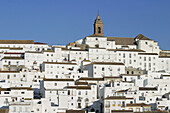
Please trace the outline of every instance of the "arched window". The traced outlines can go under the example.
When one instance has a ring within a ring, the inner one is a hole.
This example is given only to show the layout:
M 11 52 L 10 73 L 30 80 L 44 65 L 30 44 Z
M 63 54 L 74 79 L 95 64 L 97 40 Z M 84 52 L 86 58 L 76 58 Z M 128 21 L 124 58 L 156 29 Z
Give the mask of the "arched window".
M 101 33 L 101 29 L 102 28 L 98 27 L 98 33 Z

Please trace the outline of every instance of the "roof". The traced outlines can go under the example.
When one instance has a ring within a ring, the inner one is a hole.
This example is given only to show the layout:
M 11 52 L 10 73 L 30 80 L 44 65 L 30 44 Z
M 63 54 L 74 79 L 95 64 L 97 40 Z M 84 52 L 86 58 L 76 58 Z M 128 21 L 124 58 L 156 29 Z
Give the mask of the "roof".
M 64 62 L 45 62 L 43 63 L 50 64 L 65 64 L 74 65 L 78 65 L 76 63 L 72 63 Z
M 14 47 L 16 48 L 8 48 L 11 50 L 23 50 L 23 48 L 18 48 Z
M 66 110 L 66 113 L 85 113 L 85 110 Z
M 85 90 L 83 89 L 87 90 L 91 90 L 91 87 L 89 86 L 67 86 L 64 88 L 71 89 L 76 89 L 79 90 L 77 89 L 81 90 Z
M 52 50 L 44 50 L 44 52 L 55 52 Z
M 24 53 L 41 53 L 43 52 L 33 51 L 27 51 Z
M 34 42 L 34 44 L 39 44 L 43 45 L 47 45 L 49 44 L 38 42 Z
M 141 76 L 138 74 L 122 74 L 120 75 L 127 76 Z
M 123 63 L 117 62 L 93 62 L 89 64 L 86 65 L 94 65 L 92 64 L 101 65 L 125 65 Z
M 18 50 L 23 50 L 23 48 L 19 48 L 18 46 L 18 48 L 16 47 L 10 48 L 12 47 L 0 47 L 0 49 L 5 49 Z
M 83 80 L 96 81 L 104 81 L 104 79 L 102 78 L 93 78 L 87 77 L 83 77 L 78 80 Z
M 115 45 L 135 45 L 135 41 L 134 38 L 120 37 L 107 37 L 107 41 L 115 41 Z
M 74 81 L 74 79 L 49 79 L 45 78 L 42 80 L 47 81 Z
M 85 37 L 104 37 L 104 36 L 93 34 L 91 35 Z
M 5 56 L 5 57 L 1 59 L 15 59 L 20 60 L 24 60 L 24 58 L 22 57 L 9 57 Z
M 129 106 L 134 106 L 147 107 L 151 107 L 151 105 L 143 103 L 134 103 L 132 104 L 126 104 L 127 108 Z
M 118 76 L 104 76 L 104 79 L 108 79 L 106 78 L 111 79 L 120 79 L 122 77 Z
M 9 47 L 0 47 L 0 49 L 9 49 Z
M 144 40 L 152 40 L 146 37 L 142 34 L 140 34 L 136 36 L 135 39 Z
M 170 113 L 167 111 L 145 111 L 143 112 L 133 112 L 136 113 Z M 165 107 L 164 105 L 163 107 Z M 159 107 L 159 106 L 158 105 L 158 107 Z
M 23 54 L 25 53 L 21 53 L 11 52 L 6 52 L 3 54 Z
M 125 96 L 111 96 L 104 99 L 107 100 L 121 100 L 132 99 L 134 98 L 130 98 Z
M 157 92 L 157 87 L 139 87 L 139 90 L 156 90 Z
M 89 50 L 83 49 L 67 49 L 70 51 L 87 51 Z
M 133 112 L 133 110 L 111 110 L 111 113 L 118 112 L 123 112 L 121 113 L 128 112 Z
M 145 52 L 145 51 L 138 49 L 106 49 L 109 51 L 123 51 L 136 52 Z
M 0 91 L 11 91 L 11 89 L 9 88 L 0 88 Z
M 159 58 L 170 58 L 170 56 L 159 56 Z
M 92 62 L 89 60 L 83 60 L 83 62 Z
M 0 112 L 1 113 L 9 113 L 9 108 L 4 108 L 2 109 L 1 107 Z
M 140 55 L 159 55 L 156 53 L 137 53 Z
M 128 90 L 127 88 L 126 90 L 121 90 L 115 92 L 117 93 L 121 93 L 129 91 Z
M 0 73 L 19 73 L 21 71 L 0 71 Z
M 160 76 L 166 77 L 170 77 L 170 75 L 162 75 Z
M 34 44 L 34 40 L 0 40 L 0 44 Z
M 35 90 L 33 88 L 29 87 L 11 87 L 10 89 L 16 90 L 14 89 L 19 90 L 25 89 L 28 90 Z
M 88 85 L 88 82 L 75 82 L 75 85 Z

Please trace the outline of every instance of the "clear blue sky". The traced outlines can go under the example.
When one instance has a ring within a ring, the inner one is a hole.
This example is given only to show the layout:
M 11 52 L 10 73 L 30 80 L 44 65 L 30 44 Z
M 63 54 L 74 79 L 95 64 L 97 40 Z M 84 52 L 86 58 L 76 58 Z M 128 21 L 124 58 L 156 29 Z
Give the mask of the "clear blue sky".
M 159 44 L 162 49 L 170 49 L 170 34 L 169 36 L 170 28 L 170 0 L 0 0 L 0 40 L 10 40 L 14 39 L 21 40 L 33 40 L 50 44 L 67 44 L 74 41 L 85 37 L 86 36 L 93 34 L 93 24 L 96 17 L 99 8 L 100 15 L 104 24 L 104 36 L 134 37 L 141 33 L 147 37 L 159 42 Z

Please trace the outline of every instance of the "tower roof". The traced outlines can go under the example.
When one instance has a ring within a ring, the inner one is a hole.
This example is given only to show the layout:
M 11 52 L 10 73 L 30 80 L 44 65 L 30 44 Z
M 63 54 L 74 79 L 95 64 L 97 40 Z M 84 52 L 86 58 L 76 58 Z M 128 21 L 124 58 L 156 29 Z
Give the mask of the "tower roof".
M 95 23 L 102 23 L 101 16 L 100 18 L 99 12 L 96 18 Z
M 135 39 L 144 40 L 152 40 L 146 37 L 142 34 L 140 34 L 136 36 Z

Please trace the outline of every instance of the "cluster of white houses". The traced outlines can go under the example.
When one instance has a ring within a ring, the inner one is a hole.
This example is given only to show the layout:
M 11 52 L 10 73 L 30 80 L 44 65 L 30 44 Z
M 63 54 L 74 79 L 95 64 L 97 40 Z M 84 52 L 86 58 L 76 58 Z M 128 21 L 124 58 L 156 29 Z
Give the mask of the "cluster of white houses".
M 159 111 L 163 110 L 170 111 L 170 51 L 160 49 L 157 42 L 144 36 L 145 35 L 140 34 L 133 38 L 119 37 L 108 37 L 103 35 L 103 24 L 99 15 L 98 15 L 94 24 L 94 34 L 64 46 L 59 46 L 55 45 L 51 46 L 47 44 L 36 42 L 32 40 L 0 40 L 0 111 L 12 113 L 86 113 L 84 112 L 93 113 L 120 113 L 126 112 L 131 113 L 136 112 Z

